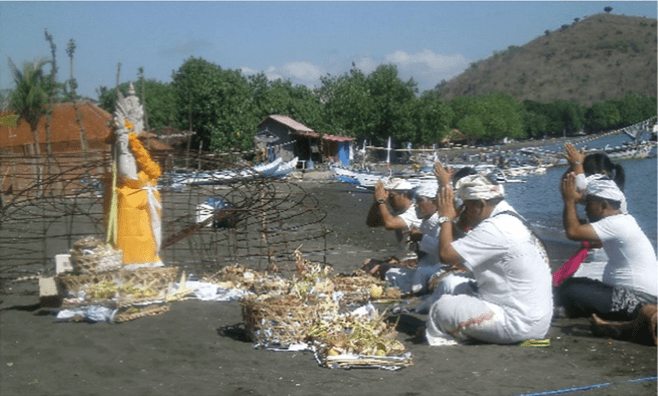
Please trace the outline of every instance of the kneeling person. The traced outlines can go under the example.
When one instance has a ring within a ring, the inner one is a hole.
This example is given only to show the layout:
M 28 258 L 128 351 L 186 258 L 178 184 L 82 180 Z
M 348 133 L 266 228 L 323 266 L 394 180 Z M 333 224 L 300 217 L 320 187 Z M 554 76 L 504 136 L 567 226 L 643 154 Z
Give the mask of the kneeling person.
M 569 174 L 563 182 L 562 191 L 564 203 L 563 219 L 566 234 L 569 239 L 580 241 L 601 242 L 609 260 L 604 269 L 602 281 L 578 277 L 569 278 L 556 289 L 556 301 L 564 307 L 568 317 L 582 317 L 591 316 L 594 332 L 621 338 L 656 343 L 656 309 L 658 290 L 658 271 L 656 265 L 656 255 L 649 240 L 631 215 L 622 212 L 621 205 L 625 197 L 614 181 L 607 179 L 591 180 L 585 191 L 586 211 L 590 223 L 581 224 L 577 216 L 576 203 L 581 200 L 582 194 L 577 191 L 575 175 Z M 605 331 L 607 326 L 608 330 L 615 328 L 628 331 L 618 333 Z M 619 322 L 607 322 L 603 319 L 618 321 Z
M 454 194 L 451 188 L 442 189 L 438 202 L 439 215 L 448 219 L 441 222 L 439 255 L 443 263 L 463 267 L 473 274 L 477 288 L 475 293 L 442 296 L 432 305 L 427 322 L 426 336 L 431 346 L 447 340 L 460 340 L 473 339 L 491 343 L 510 344 L 545 336 L 550 326 L 553 310 L 551 274 L 545 251 L 541 243 L 526 225 L 523 219 L 504 199 L 504 186 L 496 184 L 483 175 L 473 175 L 462 178 L 455 186 L 460 198 L 464 201 L 467 221 L 473 229 L 464 237 L 455 241 L 453 237 L 453 222 L 457 215 L 453 202 Z

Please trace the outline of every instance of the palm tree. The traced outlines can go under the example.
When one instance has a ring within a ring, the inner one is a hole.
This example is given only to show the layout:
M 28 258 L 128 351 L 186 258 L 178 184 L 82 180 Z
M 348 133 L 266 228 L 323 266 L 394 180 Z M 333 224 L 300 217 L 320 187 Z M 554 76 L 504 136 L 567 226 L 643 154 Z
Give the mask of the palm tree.
M 48 94 L 50 87 L 50 78 L 45 74 L 43 68 L 47 64 L 52 61 L 41 59 L 31 62 L 25 62 L 21 71 L 9 58 L 9 62 L 16 86 L 9 96 L 10 107 L 16 112 L 20 120 L 25 120 L 29 124 L 34 137 L 36 154 L 40 157 L 40 150 L 37 126 L 42 116 L 46 114 L 48 102 Z
M 9 63 L 14 77 L 15 89 L 10 93 L 9 97 L 10 107 L 15 110 L 19 118 L 19 121 L 24 120 L 28 122 L 34 137 L 36 158 L 35 161 L 37 196 L 41 196 L 41 165 L 40 150 L 38 134 L 38 126 L 40 118 L 47 113 L 48 97 L 50 90 L 51 78 L 44 73 L 43 67 L 52 61 L 42 59 L 24 63 L 22 71 L 16 67 L 14 63 L 9 58 Z

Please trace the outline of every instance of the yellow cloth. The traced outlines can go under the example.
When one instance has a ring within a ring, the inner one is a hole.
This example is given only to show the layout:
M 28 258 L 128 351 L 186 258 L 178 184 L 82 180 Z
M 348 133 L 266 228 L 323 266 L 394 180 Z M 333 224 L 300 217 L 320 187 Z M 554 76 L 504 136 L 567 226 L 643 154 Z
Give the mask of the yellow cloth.
M 123 265 L 160 262 L 157 246 L 152 227 L 152 223 L 149 211 L 148 192 L 142 188 L 148 186 L 148 176 L 143 172 L 139 172 L 139 180 L 134 180 L 119 178 L 117 182 L 117 238 L 115 248 L 123 250 Z M 111 196 L 111 175 L 105 178 L 104 212 L 106 226 L 108 219 Z M 158 191 L 154 192 L 157 201 L 162 202 Z M 155 188 L 156 182 L 151 182 L 151 186 Z

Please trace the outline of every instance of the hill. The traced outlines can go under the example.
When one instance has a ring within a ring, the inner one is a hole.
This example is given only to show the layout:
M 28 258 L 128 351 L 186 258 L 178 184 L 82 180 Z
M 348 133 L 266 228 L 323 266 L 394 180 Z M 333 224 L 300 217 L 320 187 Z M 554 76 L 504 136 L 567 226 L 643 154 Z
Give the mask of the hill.
M 590 105 L 594 102 L 620 98 L 632 93 L 643 95 L 656 95 L 657 83 L 657 38 L 656 19 L 601 13 L 563 26 L 555 31 L 546 31 L 545 35 L 537 38 L 521 47 L 511 45 L 506 51 L 496 52 L 487 59 L 473 63 L 469 69 L 452 79 L 437 86 L 442 98 L 449 100 L 457 96 L 484 94 L 494 92 L 506 92 L 520 101 L 527 99 L 542 102 L 550 102 L 558 100 L 573 100 L 583 105 Z

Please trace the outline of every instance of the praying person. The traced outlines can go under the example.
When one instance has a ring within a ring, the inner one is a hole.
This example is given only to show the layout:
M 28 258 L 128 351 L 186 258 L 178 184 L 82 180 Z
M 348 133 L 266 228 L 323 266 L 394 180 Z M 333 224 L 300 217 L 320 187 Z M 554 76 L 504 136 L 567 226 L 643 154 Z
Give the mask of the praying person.
M 433 183 L 419 186 L 414 192 L 415 206 L 417 217 L 422 219 L 420 226 L 410 231 L 410 240 L 417 244 L 418 262 L 416 268 L 390 267 L 385 269 L 385 279 L 391 284 L 399 288 L 402 293 L 409 293 L 420 294 L 428 291 L 428 282 L 432 275 L 440 270 L 442 266 L 438 256 L 438 216 L 436 212 L 436 195 L 437 189 Z M 380 271 L 384 270 L 383 266 Z
M 625 173 L 623 167 L 619 164 L 613 163 L 607 155 L 602 152 L 585 155 L 583 148 L 579 152 L 570 142 L 564 145 L 566 153 L 563 155 L 570 165 L 569 172 L 573 172 L 576 177 L 576 186 L 578 191 L 584 191 L 589 181 L 597 179 L 602 177 L 606 177 L 614 181 L 623 193 L 625 182 Z M 627 205 L 625 196 L 619 208 L 623 213 L 627 213 Z
M 511 344 L 531 339 L 544 338 L 549 329 L 553 311 L 551 276 L 545 252 L 541 243 L 527 226 L 524 220 L 504 199 L 504 188 L 482 174 L 465 176 L 454 185 L 465 206 L 465 217 L 472 230 L 459 240 L 454 240 L 453 221 L 458 217 L 454 204 L 454 193 L 452 188 L 444 187 L 439 195 L 438 204 L 440 230 L 439 235 L 439 257 L 443 263 L 466 269 L 473 274 L 475 287 L 462 294 L 443 294 L 431 307 L 427 321 L 426 336 L 430 346 L 471 339 L 490 343 Z
M 381 260 L 367 259 L 362 268 L 374 275 L 378 275 L 383 279 L 388 266 L 415 259 L 415 255 L 410 257 L 411 252 L 407 249 L 409 242 L 408 237 L 410 230 L 418 228 L 421 222 L 416 213 L 413 198 L 413 187 L 407 180 L 399 178 L 391 178 L 385 186 L 381 180 L 376 184 L 373 197 L 374 201 L 367 215 L 366 223 L 367 227 L 383 227 L 388 230 L 395 231 L 398 248 L 396 254 L 389 259 Z M 386 268 L 380 268 L 382 264 L 386 264 Z
M 592 327 L 595 334 L 615 321 L 619 325 L 624 325 L 632 330 L 617 333 L 618 338 L 653 339 L 655 345 L 656 329 L 656 307 L 658 291 L 658 274 L 656 254 L 651 243 L 632 216 L 621 211 L 621 203 L 625 200 L 624 195 L 615 182 L 606 178 L 590 181 L 584 193 L 577 191 L 575 174 L 568 174 L 562 184 L 562 194 L 564 203 L 563 222 L 568 239 L 601 243 L 609 259 L 605 267 L 601 281 L 587 278 L 573 277 L 566 280 L 556 290 L 556 301 L 563 306 L 568 317 L 591 317 Z M 586 213 L 590 223 L 581 223 L 577 216 L 576 203 L 583 199 L 584 194 Z
M 608 178 L 614 181 L 623 193 L 625 182 L 625 173 L 622 165 L 613 163 L 605 153 L 601 152 L 585 155 L 584 149 L 578 150 L 570 143 L 566 143 L 564 158 L 569 162 L 569 169 L 565 174 L 573 173 L 575 176 L 577 192 L 585 191 L 589 182 L 601 178 Z M 584 277 L 601 280 L 604 268 L 609 260 L 600 243 L 588 241 L 581 241 L 580 249 L 557 271 L 553 275 L 554 286 L 558 286 L 566 279 L 571 276 Z M 624 196 L 619 208 L 622 213 L 627 213 L 627 204 Z M 580 200 L 579 204 L 584 204 L 584 200 Z

